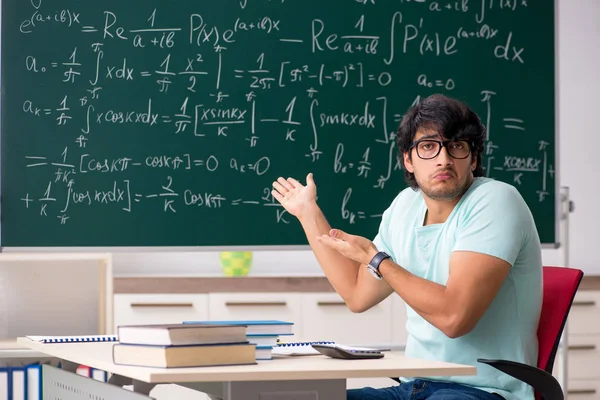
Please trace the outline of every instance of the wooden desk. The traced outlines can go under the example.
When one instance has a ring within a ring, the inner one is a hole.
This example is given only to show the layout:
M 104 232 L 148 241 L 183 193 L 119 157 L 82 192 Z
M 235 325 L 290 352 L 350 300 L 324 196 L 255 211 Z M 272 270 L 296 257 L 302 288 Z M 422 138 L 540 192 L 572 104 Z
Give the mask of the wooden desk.
M 419 360 L 406 357 L 401 352 L 386 352 L 385 358 L 374 360 L 345 360 L 333 359 L 323 356 L 285 357 L 266 361 L 260 361 L 255 365 L 166 369 L 115 365 L 112 361 L 112 343 L 88 343 L 44 344 L 33 342 L 24 338 L 18 338 L 18 344 L 66 361 L 64 369 L 71 372 L 57 370 L 52 367 L 44 368 L 44 391 L 57 389 L 76 384 L 95 385 L 94 391 L 103 391 L 102 393 L 85 393 L 77 386 L 85 399 L 90 394 L 101 394 L 107 399 L 116 394 L 104 392 L 109 385 L 78 376 L 72 373 L 81 364 L 106 371 L 114 375 L 109 382 L 118 385 L 133 384 L 136 396 L 147 395 L 156 384 L 175 383 L 207 393 L 214 397 L 229 400 L 243 399 L 248 400 L 266 399 L 271 400 L 282 400 L 292 398 L 346 400 L 346 378 L 439 376 L 460 375 L 475 375 L 476 367 L 432 361 Z M 53 383 L 46 378 L 69 380 L 60 384 Z M 112 386 L 110 390 L 123 390 Z M 58 399 L 61 393 L 55 393 Z M 130 397 L 138 399 L 147 397 Z

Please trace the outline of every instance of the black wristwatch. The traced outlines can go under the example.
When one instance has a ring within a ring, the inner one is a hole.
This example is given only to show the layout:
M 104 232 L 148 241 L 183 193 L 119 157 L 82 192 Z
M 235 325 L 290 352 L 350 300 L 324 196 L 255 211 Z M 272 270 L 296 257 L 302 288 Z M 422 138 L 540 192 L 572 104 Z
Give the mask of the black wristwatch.
M 388 258 L 391 258 L 391 256 L 385 252 L 381 251 L 374 256 L 367 266 L 368 271 L 370 272 L 372 276 L 379 280 L 383 279 L 382 278 L 382 276 L 379 271 L 379 267 L 382 261 Z

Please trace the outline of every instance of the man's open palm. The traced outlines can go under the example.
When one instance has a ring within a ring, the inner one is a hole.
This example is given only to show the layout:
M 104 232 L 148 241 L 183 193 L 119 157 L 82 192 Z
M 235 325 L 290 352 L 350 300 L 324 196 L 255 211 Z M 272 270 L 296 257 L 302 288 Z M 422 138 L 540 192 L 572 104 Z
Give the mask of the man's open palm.
M 312 173 L 309 173 L 306 178 L 307 182 L 305 187 L 298 181 L 292 178 L 285 179 L 280 176 L 276 182 L 273 182 L 273 189 L 271 192 L 274 198 L 281 203 L 288 213 L 298 218 L 302 217 L 307 208 L 316 205 L 316 186 L 313 179 Z

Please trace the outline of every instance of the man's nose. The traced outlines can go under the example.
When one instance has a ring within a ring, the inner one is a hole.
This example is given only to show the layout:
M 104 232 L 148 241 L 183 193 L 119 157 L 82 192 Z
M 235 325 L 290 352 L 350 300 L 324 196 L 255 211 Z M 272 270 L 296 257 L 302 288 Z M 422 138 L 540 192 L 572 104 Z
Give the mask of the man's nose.
M 444 146 L 443 145 L 437 158 L 437 164 L 441 166 L 453 165 L 453 160 L 454 160 L 449 154 L 446 147 Z

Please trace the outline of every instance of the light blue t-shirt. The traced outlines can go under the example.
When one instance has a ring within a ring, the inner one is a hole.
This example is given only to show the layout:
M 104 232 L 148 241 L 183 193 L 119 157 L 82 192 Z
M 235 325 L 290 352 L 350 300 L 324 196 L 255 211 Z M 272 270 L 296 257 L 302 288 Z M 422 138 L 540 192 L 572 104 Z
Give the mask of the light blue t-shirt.
M 379 232 L 373 241 L 379 250 L 388 252 L 396 263 L 415 275 L 442 285 L 448 282 L 450 253 L 458 250 L 484 253 L 506 260 L 512 267 L 504 283 L 488 309 L 471 332 L 458 338 L 451 339 L 424 319 L 407 305 L 407 333 L 406 355 L 417 358 L 442 361 L 477 366 L 476 376 L 422 377 L 426 379 L 436 379 L 474 386 L 483 390 L 497 393 L 509 400 L 533 400 L 533 388 L 487 365 L 476 362 L 477 358 L 505 359 L 536 366 L 538 352 L 537 329 L 542 300 L 542 262 L 540 241 L 531 212 L 520 194 L 513 186 L 488 178 L 476 178 L 444 223 L 423 226 L 427 208 L 421 192 L 407 188 L 400 193 L 383 215 Z

